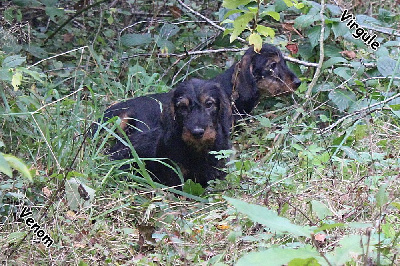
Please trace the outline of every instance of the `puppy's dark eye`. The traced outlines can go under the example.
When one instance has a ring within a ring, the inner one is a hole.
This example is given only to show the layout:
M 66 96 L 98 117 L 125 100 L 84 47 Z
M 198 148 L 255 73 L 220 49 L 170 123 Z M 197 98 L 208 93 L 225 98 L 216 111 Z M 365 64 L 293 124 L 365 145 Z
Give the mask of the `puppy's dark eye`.
M 215 101 L 211 100 L 207 100 L 205 103 L 206 108 L 210 108 L 214 107 L 215 103 Z
M 175 103 L 176 108 L 185 109 L 187 109 L 189 104 L 189 100 L 186 98 L 179 98 L 176 103 L 176 105 Z
M 270 69 L 274 70 L 276 68 L 277 64 L 278 63 L 274 62 L 270 65 Z

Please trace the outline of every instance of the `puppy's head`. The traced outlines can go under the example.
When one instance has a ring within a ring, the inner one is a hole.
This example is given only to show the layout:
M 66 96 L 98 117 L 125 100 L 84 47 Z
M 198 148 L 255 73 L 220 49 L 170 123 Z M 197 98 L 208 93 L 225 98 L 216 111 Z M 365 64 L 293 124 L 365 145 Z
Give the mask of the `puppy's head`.
M 229 138 L 229 134 L 232 123 L 232 117 L 231 110 L 228 98 L 223 90 L 219 87 L 218 83 L 196 79 L 192 79 L 179 85 L 174 92 L 170 106 L 170 113 L 174 120 L 176 131 L 180 134 L 183 141 L 188 147 L 200 152 L 207 152 L 213 147 L 218 137 Z M 221 134 L 224 136 L 217 136 Z
M 301 82 L 297 77 L 287 66 L 283 56 L 280 50 L 274 46 L 269 44 L 264 44 L 259 53 L 254 52 L 253 47 L 249 48 L 241 60 L 241 71 L 246 71 L 246 74 L 252 77 L 260 93 L 269 96 L 278 96 L 294 92 L 299 87 Z

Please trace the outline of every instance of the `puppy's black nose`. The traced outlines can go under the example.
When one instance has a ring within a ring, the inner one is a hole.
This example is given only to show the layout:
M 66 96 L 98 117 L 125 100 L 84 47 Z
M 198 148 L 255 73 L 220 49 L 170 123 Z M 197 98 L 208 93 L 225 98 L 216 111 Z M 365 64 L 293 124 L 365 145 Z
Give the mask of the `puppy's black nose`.
M 202 128 L 197 127 L 195 128 L 191 131 L 191 135 L 192 134 L 194 138 L 198 139 L 202 138 L 202 137 L 204 133 L 204 129 Z
M 297 77 L 293 80 L 293 83 L 296 89 L 297 88 L 301 85 L 301 83 L 300 79 L 297 78 Z

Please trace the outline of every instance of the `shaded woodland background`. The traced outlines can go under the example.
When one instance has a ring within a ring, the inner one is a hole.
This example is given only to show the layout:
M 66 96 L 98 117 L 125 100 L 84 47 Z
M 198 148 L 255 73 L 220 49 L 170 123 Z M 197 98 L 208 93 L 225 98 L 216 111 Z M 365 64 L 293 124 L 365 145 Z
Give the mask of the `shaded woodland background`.
M 399 265 L 400 210 L 399 191 L 400 104 L 399 39 L 400 10 L 398 1 L 329 1 L 322 3 L 311 1 L 137 1 L 112 1 L 17 0 L 0 2 L 0 206 L 0 257 L 5 264 L 53 264 L 224 265 L 239 264 L 258 265 Z M 263 98 L 253 113 L 232 136 L 236 153 L 227 150 L 219 155 L 232 158 L 226 168 L 228 175 L 225 180 L 217 180 L 205 190 L 195 185 L 180 192 L 150 186 L 141 173 L 120 171 L 118 162 L 109 161 L 104 152 L 115 137 L 116 121 L 112 121 L 104 134 L 89 139 L 85 133 L 89 126 L 98 119 L 112 102 L 156 92 L 167 92 L 179 82 L 192 77 L 209 79 L 229 68 L 249 46 L 249 35 L 258 33 L 264 43 L 272 43 L 283 51 L 290 67 L 302 81 L 301 87 L 290 97 Z M 344 8 L 355 15 L 359 24 L 377 36 L 380 47 L 376 52 L 355 38 L 340 18 Z M 34 218 L 55 241 L 48 249 L 18 217 L 23 206 L 32 206 Z M 240 15 L 254 14 L 253 18 L 240 24 Z

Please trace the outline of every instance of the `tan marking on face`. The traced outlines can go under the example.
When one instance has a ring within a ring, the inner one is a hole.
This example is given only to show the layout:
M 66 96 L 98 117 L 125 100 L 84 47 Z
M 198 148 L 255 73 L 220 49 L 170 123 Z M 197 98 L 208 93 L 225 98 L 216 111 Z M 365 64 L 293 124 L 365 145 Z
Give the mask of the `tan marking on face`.
M 257 86 L 260 91 L 260 93 L 269 96 L 278 96 L 290 93 L 292 93 L 294 90 L 282 82 L 275 80 L 267 78 L 261 80 L 257 82 Z
M 176 107 L 189 106 L 189 99 L 187 98 L 180 98 L 176 103 Z
M 208 127 L 207 127 L 202 137 L 203 138 L 198 139 L 194 138 L 190 131 L 186 128 L 183 129 L 182 138 L 182 139 L 189 147 L 193 147 L 197 152 L 205 152 L 213 146 L 215 142 L 217 133 L 216 132 L 214 128 Z
M 126 113 L 122 113 L 124 114 L 119 115 L 119 117 L 121 120 L 120 126 L 123 131 L 125 131 L 125 129 L 129 123 L 130 118 L 131 119 Z
M 273 56 L 270 60 L 275 62 L 278 63 L 281 61 L 281 57 L 278 55 L 274 55 L 276 56 Z
M 205 105 L 205 104 L 210 97 L 206 94 L 205 93 L 201 93 L 203 94 L 200 94 L 199 99 L 201 104 L 204 105 Z
M 267 77 L 257 82 L 257 86 L 260 91 L 261 94 L 265 94 L 265 95 L 274 97 L 292 93 L 297 89 L 293 81 L 293 76 L 286 72 L 283 80 L 278 78 L 277 78 L 276 74 L 272 73 L 271 77 Z M 275 56 L 273 59 L 277 64 L 279 63 L 281 59 L 279 56 Z
M 292 91 L 295 91 L 297 88 L 294 82 L 294 77 L 290 75 L 286 75 L 285 79 L 285 83 L 290 87 Z
M 175 119 L 175 106 L 172 102 L 170 105 L 170 110 L 171 116 L 173 119 L 174 121 Z M 162 113 L 162 117 L 164 118 L 164 113 Z
M 120 102 L 116 101 L 112 103 L 106 108 L 108 109 L 117 104 L 122 103 Z
M 200 102 L 204 107 L 208 108 L 207 105 L 210 102 L 212 102 L 214 107 L 215 107 L 216 102 L 215 98 L 211 97 L 206 94 L 201 94 L 199 98 L 200 98 Z

